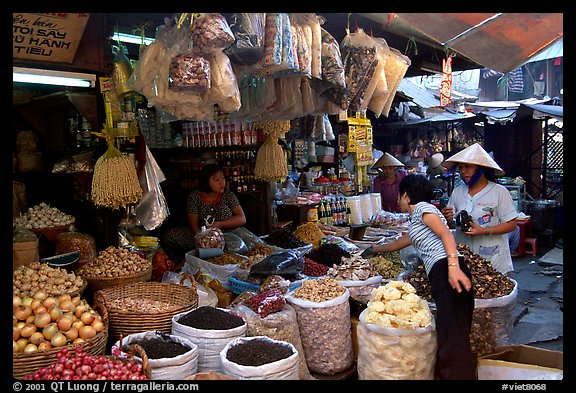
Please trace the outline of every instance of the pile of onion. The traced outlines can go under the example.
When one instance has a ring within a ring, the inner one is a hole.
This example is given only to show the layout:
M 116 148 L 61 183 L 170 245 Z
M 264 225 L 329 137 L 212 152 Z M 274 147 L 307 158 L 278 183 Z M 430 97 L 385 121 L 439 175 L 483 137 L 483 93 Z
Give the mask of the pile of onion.
M 80 344 L 94 337 L 106 328 L 102 318 L 96 310 L 92 309 L 86 300 L 77 295 L 62 294 L 57 296 L 50 296 L 45 291 L 39 290 L 31 297 L 20 297 L 13 294 L 13 352 L 17 353 L 24 352 L 33 352 L 39 350 L 45 350 L 56 347 L 62 347 L 69 344 Z
M 49 365 L 23 377 L 22 380 L 145 380 L 149 379 L 143 370 L 142 364 L 133 359 L 120 359 L 101 355 L 97 356 L 86 353 L 80 345 L 72 349 L 64 348 L 56 354 L 57 361 Z

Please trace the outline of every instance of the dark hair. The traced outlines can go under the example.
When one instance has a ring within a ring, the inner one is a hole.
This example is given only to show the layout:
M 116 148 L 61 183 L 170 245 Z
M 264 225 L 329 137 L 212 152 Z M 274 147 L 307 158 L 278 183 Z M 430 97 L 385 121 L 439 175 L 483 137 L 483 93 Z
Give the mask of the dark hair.
M 425 175 L 415 174 L 410 174 L 404 177 L 403 177 L 399 185 L 399 191 L 400 195 L 406 193 L 410 199 L 410 204 L 415 204 L 421 202 L 426 202 L 430 203 L 432 197 L 433 189 L 432 185 Z
M 217 164 L 205 164 L 200 172 L 198 176 L 198 190 L 207 193 L 211 192 L 212 190 L 209 183 L 210 178 L 216 173 L 224 170 L 221 166 Z

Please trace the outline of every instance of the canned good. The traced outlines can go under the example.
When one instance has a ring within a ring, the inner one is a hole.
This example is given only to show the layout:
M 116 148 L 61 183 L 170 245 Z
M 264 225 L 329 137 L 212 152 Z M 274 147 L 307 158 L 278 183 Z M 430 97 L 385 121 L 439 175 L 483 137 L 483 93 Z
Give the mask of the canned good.
M 318 220 L 318 211 L 317 207 L 313 207 L 309 209 L 307 213 L 307 221 L 310 222 L 317 222 Z

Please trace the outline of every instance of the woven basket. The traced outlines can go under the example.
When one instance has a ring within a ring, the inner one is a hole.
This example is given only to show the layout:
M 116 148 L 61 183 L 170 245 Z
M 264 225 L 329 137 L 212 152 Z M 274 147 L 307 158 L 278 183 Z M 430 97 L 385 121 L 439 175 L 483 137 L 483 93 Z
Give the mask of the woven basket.
M 50 242 L 55 242 L 57 237 L 61 234 L 66 232 L 70 232 L 70 225 L 63 225 L 61 226 L 39 229 L 41 228 L 32 228 L 31 231 L 36 234 L 39 238 L 42 236 L 46 237 Z
M 192 310 L 198 306 L 198 295 L 194 278 L 190 275 L 184 275 L 179 284 L 156 282 L 141 282 L 114 286 L 97 291 L 94 295 L 94 303 L 99 304 L 107 310 L 110 326 L 110 336 L 117 341 L 121 336 L 148 331 L 159 331 L 170 334 L 172 327 L 172 317 L 177 314 Z M 168 310 L 152 314 L 132 309 L 119 309 L 112 306 L 111 302 L 118 299 L 127 299 L 150 300 L 159 301 L 173 305 Z M 189 287 L 183 285 L 185 280 L 190 280 L 193 286 Z
M 32 373 L 41 368 L 48 366 L 56 361 L 56 354 L 64 348 L 71 350 L 78 346 L 82 346 L 85 352 L 92 355 L 104 355 L 108 339 L 109 318 L 105 309 L 96 307 L 92 307 L 97 310 L 102 317 L 104 324 L 104 329 L 94 337 L 79 344 L 69 344 L 64 347 L 57 347 L 42 351 L 42 350 L 24 353 L 13 353 L 13 377 L 19 379 L 28 374 Z
M 82 276 L 88 283 L 88 285 L 92 291 L 96 292 L 98 290 L 105 289 L 110 287 L 132 283 L 141 282 L 145 282 L 151 279 L 153 267 L 151 263 L 149 267 L 144 271 L 138 272 L 131 275 L 127 275 L 119 277 L 105 278 L 104 277 L 100 278 L 86 276 Z

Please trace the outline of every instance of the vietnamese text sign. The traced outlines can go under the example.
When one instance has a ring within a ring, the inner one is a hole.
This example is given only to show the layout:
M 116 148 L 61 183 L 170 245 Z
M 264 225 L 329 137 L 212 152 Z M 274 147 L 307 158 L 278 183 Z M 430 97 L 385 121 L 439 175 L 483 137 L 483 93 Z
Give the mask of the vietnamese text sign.
M 13 58 L 42 61 L 71 63 L 74 59 L 75 54 L 87 23 L 89 17 L 89 13 L 13 13 Z

